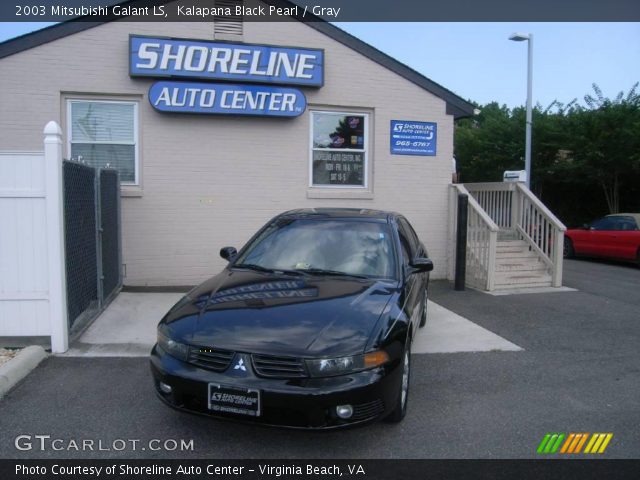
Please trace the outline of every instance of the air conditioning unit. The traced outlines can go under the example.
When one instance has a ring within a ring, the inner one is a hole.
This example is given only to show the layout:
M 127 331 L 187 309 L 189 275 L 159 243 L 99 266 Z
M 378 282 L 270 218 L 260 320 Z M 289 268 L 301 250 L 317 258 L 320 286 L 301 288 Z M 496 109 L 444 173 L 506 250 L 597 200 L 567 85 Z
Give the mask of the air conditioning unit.
M 505 171 L 503 174 L 503 182 L 521 182 L 526 183 L 527 175 L 525 170 L 520 170 L 518 171 Z

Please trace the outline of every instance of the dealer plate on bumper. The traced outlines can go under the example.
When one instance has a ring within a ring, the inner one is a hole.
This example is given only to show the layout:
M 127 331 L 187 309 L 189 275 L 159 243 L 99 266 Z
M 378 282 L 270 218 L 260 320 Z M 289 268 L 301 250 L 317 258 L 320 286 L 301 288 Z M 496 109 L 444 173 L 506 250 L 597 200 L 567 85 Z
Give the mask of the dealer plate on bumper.
M 260 390 L 241 388 L 233 386 L 209 383 L 208 388 L 208 406 L 209 410 L 217 412 L 232 413 L 257 417 L 261 415 L 260 400 Z

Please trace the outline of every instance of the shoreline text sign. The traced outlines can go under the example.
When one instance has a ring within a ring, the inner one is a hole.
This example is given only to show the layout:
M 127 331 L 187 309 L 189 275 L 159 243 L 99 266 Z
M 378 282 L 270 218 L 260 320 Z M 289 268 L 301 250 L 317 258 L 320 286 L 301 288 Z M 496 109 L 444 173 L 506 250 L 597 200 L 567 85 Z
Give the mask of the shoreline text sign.
M 130 77 L 146 77 L 183 78 L 292 85 L 321 87 L 324 81 L 324 50 L 314 49 L 220 42 L 201 40 L 173 39 L 130 35 Z

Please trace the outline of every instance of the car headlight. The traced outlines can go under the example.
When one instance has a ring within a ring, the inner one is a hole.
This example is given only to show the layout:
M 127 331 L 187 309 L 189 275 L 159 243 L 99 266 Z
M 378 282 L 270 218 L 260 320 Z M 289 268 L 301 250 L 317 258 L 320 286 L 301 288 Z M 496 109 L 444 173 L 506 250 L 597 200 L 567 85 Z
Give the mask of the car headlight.
M 333 358 L 315 359 L 309 359 L 305 361 L 309 372 L 312 377 L 324 377 L 340 375 L 351 373 L 381 366 L 389 361 L 389 357 L 387 353 L 381 350 L 377 350 L 369 353 L 358 355 Z
M 157 342 L 159 346 L 169 354 L 180 360 L 185 361 L 187 360 L 189 351 L 189 347 L 186 345 L 176 341 L 172 339 L 164 332 L 158 329 L 157 334 Z

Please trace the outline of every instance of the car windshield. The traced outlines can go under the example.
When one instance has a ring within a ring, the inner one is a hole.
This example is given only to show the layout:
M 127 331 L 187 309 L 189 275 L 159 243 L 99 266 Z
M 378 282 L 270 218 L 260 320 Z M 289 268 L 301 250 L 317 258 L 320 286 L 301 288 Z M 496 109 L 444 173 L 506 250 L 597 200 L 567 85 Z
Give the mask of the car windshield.
M 312 273 L 330 273 L 381 278 L 396 278 L 396 269 L 393 245 L 389 227 L 386 223 L 327 219 L 280 219 L 273 223 L 253 241 L 235 263 L 236 266 L 249 265 L 271 269 L 308 271 Z

